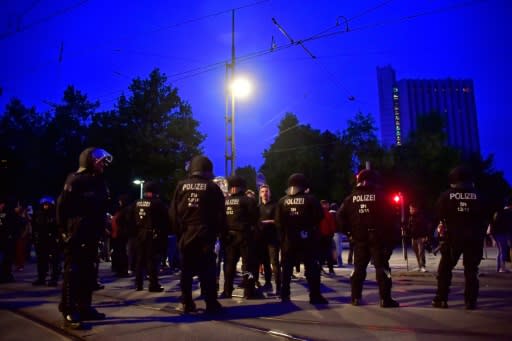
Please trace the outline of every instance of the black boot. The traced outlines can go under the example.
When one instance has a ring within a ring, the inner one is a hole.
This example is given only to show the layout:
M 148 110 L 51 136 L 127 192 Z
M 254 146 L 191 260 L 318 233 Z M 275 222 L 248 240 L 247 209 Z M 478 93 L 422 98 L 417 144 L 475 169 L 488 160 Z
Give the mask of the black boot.
M 151 292 L 160 292 L 164 291 L 164 287 L 163 287 L 159 284 L 155 284 L 157 285 L 150 285 L 148 291 Z
M 445 309 L 448 308 L 447 300 L 444 300 L 436 296 L 432 301 L 432 306 L 436 308 L 441 308 Z
M 196 311 L 196 306 L 194 302 L 192 301 L 188 301 L 186 302 L 182 302 L 180 307 L 177 309 L 185 313 L 191 313 Z
M 65 328 L 74 329 L 82 329 L 83 327 L 79 315 L 75 313 L 71 313 L 73 314 L 64 314 L 63 316 L 64 322 L 64 326 Z
M 391 298 L 386 298 L 388 299 L 382 299 L 380 302 L 380 306 L 383 308 L 395 308 L 399 307 L 399 303 Z
M 328 304 L 327 298 L 326 300 L 321 294 L 313 294 L 315 295 L 310 295 L 310 304 L 316 305 L 317 304 Z
M 89 320 L 104 320 L 106 317 L 107 316 L 103 313 L 98 312 L 95 308 L 89 307 L 80 312 L 81 319 L 86 321 Z
M 358 306 L 362 305 L 362 301 L 361 298 L 357 298 L 353 297 L 351 300 L 351 304 L 354 306 Z
M 212 301 L 210 301 L 206 303 L 206 308 L 205 313 L 212 315 L 216 315 L 222 313 L 223 309 L 222 305 L 216 300 Z

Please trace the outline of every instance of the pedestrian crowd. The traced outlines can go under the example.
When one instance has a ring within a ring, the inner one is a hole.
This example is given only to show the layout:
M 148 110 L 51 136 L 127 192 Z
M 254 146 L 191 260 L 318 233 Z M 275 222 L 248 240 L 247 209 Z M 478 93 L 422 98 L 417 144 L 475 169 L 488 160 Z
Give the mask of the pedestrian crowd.
M 92 292 L 103 287 L 98 278 L 99 260 L 111 262 L 112 272 L 119 277 L 134 276 L 134 290 L 144 290 L 144 282 L 148 280 L 147 289 L 151 292 L 163 292 L 159 277 L 163 267 L 180 273 L 181 309 L 184 313 L 194 312 L 196 308 L 192 295 L 193 277 L 198 276 L 207 314 L 220 314 L 223 309 L 219 300 L 232 298 L 238 273 L 242 279 L 240 284 L 245 299 L 261 299 L 264 293 L 278 297 L 284 303 L 291 301 L 291 280 L 300 266 L 304 266 L 311 304 L 329 304 L 321 292 L 321 275 L 335 276 L 334 267 L 343 267 L 343 242 L 349 247 L 346 263 L 354 266 L 350 277 L 352 306 L 363 305 L 363 288 L 369 263 L 375 268 L 381 308 L 397 308 L 400 303 L 392 298 L 392 279 L 389 261 L 393 250 L 400 241 L 410 241 L 418 263 L 417 271 L 426 272 L 425 252 L 439 252 L 441 257 L 437 273 L 437 290 L 431 304 L 438 308 L 447 308 L 453 270 L 462 253 L 465 279 L 464 296 L 466 309 L 476 309 L 479 288 L 478 273 L 486 233 L 498 246 L 497 272 L 507 272 L 512 226 L 512 200 L 508 198 L 503 209 L 489 215 L 485 200 L 475 187 L 471 170 L 465 166 L 455 167 L 448 176 L 450 187 L 439 196 L 435 217 L 428 217 L 418 201 L 409 202 L 407 212 L 397 212 L 376 171 L 367 168 L 357 173 L 354 191 L 338 204 L 317 199 L 307 177 L 301 173 L 290 174 L 284 197 L 275 199 L 268 184 L 259 184 L 256 192 L 248 188 L 245 180 L 237 175 L 214 178 L 213 164 L 205 155 L 192 158 L 188 168 L 188 177 L 178 183 L 168 205 L 161 199 L 158 182 L 145 181 L 140 199 L 133 201 L 126 195 L 118 196 L 114 210 L 104 171 L 114 159 L 102 148 L 89 147 L 80 154 L 78 170 L 69 174 L 57 199 L 47 196 L 42 197 L 36 210 L 20 202 L 0 198 L 0 283 L 14 281 L 13 271 L 22 271 L 34 245 L 38 273 L 32 285 L 57 286 L 62 277 L 62 296 L 58 307 L 68 328 L 82 328 L 82 321 L 104 319 L 105 315 L 92 307 Z M 439 238 L 439 244 L 434 251 L 434 234 Z M 221 273 L 224 277 L 220 288 Z

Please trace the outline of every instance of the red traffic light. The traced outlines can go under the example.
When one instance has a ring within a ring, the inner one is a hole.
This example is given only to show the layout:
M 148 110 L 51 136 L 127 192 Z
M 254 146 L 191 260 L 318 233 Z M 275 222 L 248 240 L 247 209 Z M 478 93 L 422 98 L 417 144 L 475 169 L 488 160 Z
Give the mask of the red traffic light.
M 393 201 L 396 205 L 397 204 L 401 203 L 402 198 L 400 194 L 395 194 L 393 197 Z

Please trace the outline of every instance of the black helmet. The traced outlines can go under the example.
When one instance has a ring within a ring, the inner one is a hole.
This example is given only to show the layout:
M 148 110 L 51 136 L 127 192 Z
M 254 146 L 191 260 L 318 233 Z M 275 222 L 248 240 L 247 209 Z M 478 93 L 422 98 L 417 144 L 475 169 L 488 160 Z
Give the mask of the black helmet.
M 239 188 L 241 192 L 242 191 L 245 191 L 246 187 L 246 182 L 243 178 L 238 175 L 234 175 L 229 177 L 228 177 L 227 181 L 228 185 L 228 190 L 229 190 L 234 187 Z
M 357 186 L 360 186 L 373 185 L 378 182 L 377 181 L 377 173 L 374 171 L 370 169 L 363 169 L 363 170 L 358 173 L 357 172 L 356 178 Z
M 451 170 L 448 177 L 450 184 L 455 185 L 453 184 L 464 183 L 471 183 L 473 179 L 473 177 L 472 172 L 470 168 L 464 165 L 459 165 Z
M 202 155 L 198 155 L 191 160 L 190 165 L 189 171 L 191 176 L 198 176 L 209 179 L 213 179 L 213 165 L 210 159 Z
M 55 203 L 54 199 L 50 196 L 45 196 L 40 199 L 39 203 L 41 206 L 45 204 L 54 205 L 55 205 Z
M 145 193 L 150 192 L 154 194 L 158 194 L 159 192 L 159 187 L 157 183 L 152 181 L 148 181 L 150 182 L 146 182 L 143 187 L 143 190 Z
M 293 173 L 288 179 L 288 187 L 286 191 L 287 195 L 294 195 L 304 191 L 309 187 L 309 184 L 307 179 L 304 174 L 300 173 Z
M 79 157 L 79 168 L 77 172 L 82 172 L 86 170 L 94 170 L 94 164 L 102 161 L 105 165 L 109 165 L 113 159 L 112 155 L 103 149 L 94 147 L 90 147 L 82 151 Z

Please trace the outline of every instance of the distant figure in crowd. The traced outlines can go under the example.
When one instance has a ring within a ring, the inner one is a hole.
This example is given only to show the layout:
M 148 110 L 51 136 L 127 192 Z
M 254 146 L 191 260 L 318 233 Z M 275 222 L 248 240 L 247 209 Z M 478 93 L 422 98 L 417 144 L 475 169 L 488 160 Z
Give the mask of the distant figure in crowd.
M 337 220 L 343 232 L 354 242 L 354 270 L 350 278 L 351 282 L 351 293 L 352 305 L 357 306 L 362 305 L 362 294 L 363 284 L 366 278 L 366 270 L 371 258 L 375 267 L 376 277 L 379 286 L 380 306 L 384 308 L 391 308 L 398 307 L 399 303 L 391 298 L 392 281 L 389 263 L 395 237 L 391 205 L 384 192 L 377 187 L 377 174 L 372 170 L 364 169 L 357 174 L 356 186 L 352 193 L 344 200 L 337 213 Z
M 106 216 L 109 200 L 109 191 L 103 176 L 104 168 L 112 162 L 112 156 L 101 148 L 89 147 L 80 154 L 78 170 L 67 177 L 63 190 L 57 200 L 57 222 L 63 242 L 64 254 L 64 270 L 62 296 L 59 308 L 63 315 L 65 327 L 76 329 L 83 328 L 82 321 L 91 320 L 101 320 L 105 318 L 105 314 L 99 312 L 91 306 L 93 289 L 96 285 L 96 271 L 95 266 L 98 255 L 98 243 L 106 225 Z
M 321 268 L 326 262 L 329 270 L 329 275 L 334 275 L 335 273 L 333 267 L 334 263 L 333 252 L 333 239 L 336 228 L 336 224 L 335 219 L 329 211 L 329 202 L 326 200 L 321 200 L 321 203 L 323 211 L 323 218 L 320 223 L 319 227 L 320 233 L 320 264 Z
M 30 232 L 31 228 L 31 223 L 27 214 L 26 209 L 19 201 L 14 209 L 14 214 L 12 223 L 15 234 L 16 239 L 15 244 L 15 256 L 14 263 L 16 270 L 20 272 L 24 271 L 24 267 L 27 256 L 27 245 L 29 241 Z
M 409 214 L 408 221 L 406 227 L 406 235 L 412 239 L 412 247 L 417 259 L 418 265 L 418 271 L 426 272 L 425 247 L 429 237 L 430 233 L 429 234 L 430 229 L 428 223 L 425 216 L 416 203 L 412 202 L 409 205 Z
M 117 277 L 128 277 L 128 263 L 127 246 L 129 227 L 129 214 L 128 210 L 129 198 L 127 195 L 121 195 L 118 200 L 118 207 L 112 218 L 111 239 L 112 252 L 111 257 L 112 259 L 111 268 Z
M 441 258 L 438 269 L 437 284 L 437 292 L 431 304 L 436 308 L 447 308 L 448 294 L 450 289 L 452 277 L 452 270 L 463 253 L 463 259 L 465 282 L 464 298 L 466 309 L 472 310 L 476 308 L 479 289 L 478 270 L 483 253 L 483 245 L 486 229 L 486 213 L 481 196 L 474 186 L 471 170 L 465 166 L 458 166 L 451 171 L 449 175 L 450 188 L 441 194 L 437 203 L 438 216 L 440 223 L 438 229 L 440 237 L 444 239 L 441 249 Z
M 335 256 L 337 267 L 339 268 L 343 267 L 343 261 L 342 257 L 343 249 L 343 234 L 340 232 L 336 230 L 334 234 L 333 240 L 335 245 Z M 329 212 L 333 217 L 335 221 L 336 217 L 336 211 L 338 210 L 338 206 L 336 203 L 332 203 L 329 208 Z
M 488 233 L 492 236 L 496 243 L 498 249 L 498 253 L 496 258 L 497 262 L 496 270 L 501 273 L 510 272 L 506 267 L 507 252 L 509 248 L 512 238 L 512 196 L 506 199 L 504 208 L 494 214 L 490 225 Z
M 37 266 L 37 278 L 32 284 L 35 286 L 46 285 L 56 287 L 61 271 L 60 239 L 59 233 L 56 220 L 55 203 L 53 197 L 45 196 L 39 200 L 39 207 L 34 214 L 32 224 L 32 236 L 35 247 Z M 50 269 L 52 271 L 48 282 L 45 281 Z
M 12 274 L 12 266 L 14 261 L 15 251 L 16 232 L 14 228 L 13 219 L 14 213 L 13 209 L 9 206 L 6 198 L 0 196 L 0 283 L 14 282 L 14 278 Z
M 136 290 L 139 291 L 143 290 L 143 279 L 147 272 L 149 279 L 149 286 L 148 290 L 151 292 L 161 292 L 165 289 L 159 284 L 158 276 L 162 255 L 165 251 L 164 243 L 167 243 L 167 237 L 170 230 L 170 223 L 168 213 L 168 208 L 159 197 L 158 185 L 153 182 L 148 182 L 144 184 L 143 193 L 143 198 L 136 201 L 133 206 L 131 214 L 132 223 L 135 227 L 137 258 L 136 265 L 135 278 Z

